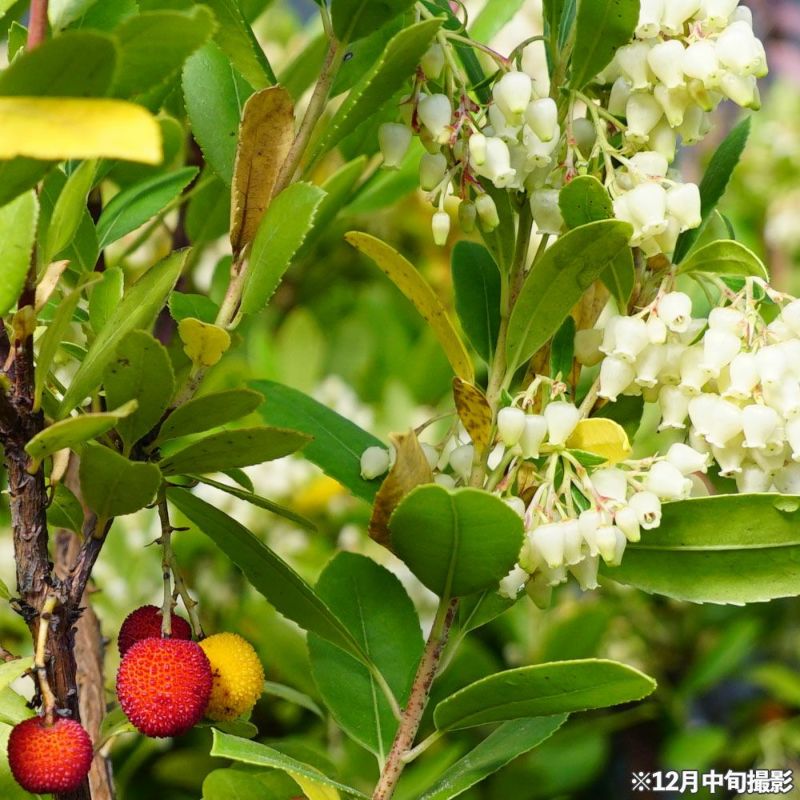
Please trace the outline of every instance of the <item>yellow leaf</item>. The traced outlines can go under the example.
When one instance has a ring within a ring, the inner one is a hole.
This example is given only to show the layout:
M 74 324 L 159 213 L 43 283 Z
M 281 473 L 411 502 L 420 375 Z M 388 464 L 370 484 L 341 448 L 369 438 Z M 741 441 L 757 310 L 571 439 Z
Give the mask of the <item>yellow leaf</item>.
M 194 318 L 185 318 L 180 321 L 178 328 L 179 335 L 184 344 L 184 351 L 196 366 L 203 367 L 210 367 L 215 365 L 230 346 L 231 341 L 228 332 L 218 326 L 206 323 Z
M 322 784 L 296 772 L 287 771 L 291 778 L 298 784 L 309 800 L 340 800 L 341 797 L 339 792 L 336 788 Z
M 566 443 L 567 448 L 587 451 L 607 459 L 609 463 L 616 463 L 627 458 L 631 451 L 631 447 L 626 433 L 622 427 L 613 420 L 602 418 L 591 418 L 580 421 Z
M 362 232 L 353 231 L 345 235 L 346 240 L 357 249 L 372 259 L 414 305 L 421 315 L 431 327 L 442 347 L 456 375 L 469 383 L 474 383 L 474 368 L 472 362 L 441 301 L 413 265 L 393 248 L 381 240 Z
M 21 156 L 58 161 L 67 159 L 114 158 L 157 165 L 163 159 L 160 127 L 153 115 L 143 107 L 126 101 L 107 99 L 24 97 L 0 97 L 0 159 L 9 159 Z
M 258 91 L 248 99 L 242 112 L 232 186 L 230 240 L 235 255 L 252 241 L 272 197 L 278 173 L 286 158 L 294 136 L 294 107 L 290 95 L 283 87 L 275 86 Z
M 474 385 L 456 377 L 453 381 L 453 391 L 455 404 L 458 415 L 472 441 L 482 449 L 489 445 L 492 423 L 492 411 L 487 399 L 481 390 Z

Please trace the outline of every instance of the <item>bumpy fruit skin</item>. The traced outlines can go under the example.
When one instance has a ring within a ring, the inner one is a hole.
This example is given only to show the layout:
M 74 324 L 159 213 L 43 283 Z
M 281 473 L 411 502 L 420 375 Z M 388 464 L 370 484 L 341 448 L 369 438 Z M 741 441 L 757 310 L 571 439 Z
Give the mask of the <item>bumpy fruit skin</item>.
M 253 647 L 239 635 L 226 632 L 213 635 L 201 641 L 200 646 L 206 654 L 211 664 L 213 676 L 213 685 L 206 714 L 210 719 L 218 721 L 231 720 L 251 710 L 263 692 L 265 675 L 262 665 Z
M 117 694 L 123 711 L 134 726 L 145 735 L 157 738 L 181 735 L 202 719 L 212 689 L 212 673 L 208 658 L 195 642 L 185 640 L 150 638 L 135 643 L 123 657 L 117 676 Z
M 162 619 L 159 608 L 153 605 L 146 605 L 136 609 L 128 615 L 122 624 L 118 638 L 118 644 L 120 655 L 124 655 L 132 645 L 143 639 L 161 637 L 161 631 Z M 171 637 L 175 639 L 190 640 L 192 636 L 191 627 L 187 621 L 173 613 L 171 617 Z
M 8 739 L 8 759 L 12 773 L 20 786 L 28 792 L 38 794 L 65 793 L 77 790 L 87 775 L 93 759 L 92 743 L 86 730 L 75 720 L 59 718 L 50 726 L 42 718 L 34 717 L 17 724 L 13 729 Z

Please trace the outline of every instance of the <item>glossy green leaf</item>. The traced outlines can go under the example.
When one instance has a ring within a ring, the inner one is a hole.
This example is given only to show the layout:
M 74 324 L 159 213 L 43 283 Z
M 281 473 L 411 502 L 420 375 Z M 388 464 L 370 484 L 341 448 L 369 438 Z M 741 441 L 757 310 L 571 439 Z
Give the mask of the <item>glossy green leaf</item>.
M 638 21 L 639 11 L 639 0 L 595 0 L 591 2 L 582 2 L 578 4 L 575 41 L 572 57 L 569 85 L 571 89 L 581 89 L 606 66 L 611 62 L 618 48 L 626 44 L 631 40 Z
M 152 336 L 144 331 L 132 331 L 126 335 L 119 344 L 114 357 L 104 370 L 103 381 L 108 404 L 114 407 L 130 400 L 136 400 L 138 404 L 137 410 L 120 421 L 116 428 L 126 452 L 130 452 L 132 446 L 155 427 L 168 406 L 175 389 L 174 373 L 169 355 L 165 347 Z
M 313 713 L 321 719 L 324 719 L 324 713 L 313 699 L 306 694 L 295 689 L 290 686 L 269 681 L 265 681 L 264 688 L 264 694 L 301 707 Z
M 277 80 L 266 56 L 256 38 L 249 24 L 244 17 L 236 0 L 204 0 L 205 4 L 214 12 L 218 25 L 215 37 L 216 43 L 229 58 L 232 64 L 254 89 L 260 89 L 275 84 Z
M 100 249 L 104 248 L 142 225 L 172 203 L 196 176 L 198 172 L 197 167 L 187 167 L 162 175 L 157 175 L 122 191 L 113 198 L 104 209 L 97 223 L 97 229 Z
M 86 200 L 93 183 L 97 162 L 90 160 L 83 162 L 68 178 L 59 196 L 52 213 L 47 230 L 45 248 L 42 259 L 43 263 L 47 264 L 70 244 L 75 236 L 86 208 Z
M 278 286 L 292 259 L 313 226 L 316 213 L 324 197 L 323 189 L 307 183 L 297 183 L 288 187 L 273 199 L 262 219 L 251 248 L 250 265 L 242 294 L 241 311 L 245 313 L 256 313 L 264 308 Z
M 800 497 L 771 494 L 743 494 L 706 497 L 664 504 L 661 525 L 626 550 L 621 567 L 604 570 L 606 575 L 616 581 L 650 592 L 688 601 L 739 605 L 800 594 Z
M 563 379 L 569 376 L 573 366 L 575 330 L 575 322 L 573 316 L 568 316 L 564 321 L 554 336 L 552 342 L 550 354 L 550 375 L 554 377 L 561 375 Z
M 491 361 L 497 341 L 500 324 L 500 303 L 501 281 L 498 267 L 488 250 L 478 243 L 461 241 L 453 249 L 451 266 L 455 296 L 455 306 L 463 329 L 474 349 L 487 363 Z
M 722 275 L 753 276 L 768 280 L 769 276 L 765 265 L 757 255 L 744 245 L 736 241 L 724 239 L 715 241 L 703 247 L 692 251 L 680 264 L 678 274 L 702 272 Z
M 405 706 L 424 645 L 418 616 L 408 595 L 396 576 L 366 556 L 342 552 L 331 560 L 321 574 L 315 588 L 317 594 L 351 633 L 384 677 L 401 707 Z M 397 721 L 387 700 L 369 670 L 350 655 L 319 637 L 311 635 L 308 641 L 312 672 L 322 698 L 339 724 L 350 736 L 372 752 L 383 762 L 391 746 L 397 727 Z
M 413 0 L 331 0 L 330 7 L 334 32 L 339 40 L 347 42 L 356 40 L 367 36 L 386 23 L 409 9 L 413 4 Z
M 201 149 L 207 162 L 221 179 L 230 187 L 232 180 L 240 118 L 244 104 L 254 90 L 232 66 L 228 58 L 215 43 L 209 43 L 190 57 L 183 68 L 182 81 L 185 104 L 193 135 Z
M 426 587 L 441 597 L 461 596 L 495 587 L 514 565 L 523 542 L 522 520 L 499 498 L 486 492 L 469 488 L 450 491 L 438 485 L 427 485 L 416 488 L 402 500 L 392 515 L 389 525 L 392 548 Z
M 51 501 L 47 509 L 47 519 L 48 525 L 51 529 L 62 528 L 81 534 L 84 516 L 83 509 L 80 502 L 70 489 L 59 483 L 56 488 Z
M 285 800 L 285 793 L 273 792 L 265 782 L 266 772 L 252 772 L 239 769 L 225 768 L 213 770 L 204 778 L 202 788 L 202 800 Z
M 34 192 L 27 192 L 0 208 L 0 262 L 3 266 L 0 272 L 0 315 L 4 315 L 16 305 L 24 284 L 30 265 L 31 255 L 35 239 L 38 213 L 38 202 Z
M 547 739 L 564 724 L 567 718 L 566 713 L 553 716 L 511 720 L 500 726 L 465 756 L 446 769 L 437 782 L 422 795 L 420 800 L 449 800 L 456 797 L 494 773 L 519 756 L 531 750 Z
M 186 232 L 193 245 L 198 246 L 212 241 L 228 233 L 230 224 L 231 202 L 231 189 L 207 164 L 198 178 L 191 197 L 188 202 L 185 222 Z
M 161 475 L 157 466 L 153 464 L 132 462 L 109 448 L 97 445 L 85 447 L 81 455 L 79 475 L 82 495 L 85 502 L 95 513 L 99 519 L 107 519 L 133 513 L 151 503 L 161 482 Z
M 609 194 L 597 178 L 588 175 L 576 177 L 559 192 L 559 206 L 566 224 L 571 229 L 591 222 L 614 218 L 613 207 Z M 635 283 L 635 274 L 632 251 L 626 248 L 621 251 L 601 274 L 600 278 L 609 290 L 616 301 L 619 309 L 626 310 Z
M 260 427 L 218 431 L 194 442 L 164 458 L 160 463 L 161 470 L 166 475 L 215 472 L 257 464 L 283 457 L 297 451 L 309 441 L 309 437 L 299 432 L 278 428 Z
M 362 479 L 360 463 L 362 453 L 370 446 L 384 447 L 382 442 L 350 421 L 303 393 L 281 384 L 269 381 L 259 381 L 252 384 L 267 398 L 260 411 L 266 423 L 297 430 L 309 435 L 313 438 L 304 449 L 303 455 L 357 496 L 369 502 L 373 501 L 380 485 L 379 481 Z
M 462 598 L 459 604 L 458 617 L 458 624 L 460 631 L 464 634 L 479 628 L 495 619 L 513 606 L 515 601 L 501 595 L 493 588 Z
M 124 288 L 124 273 L 120 267 L 113 267 L 103 271 L 101 280 L 93 284 L 89 298 L 89 321 L 93 332 L 97 334 L 103 329 L 122 299 Z
M 390 39 L 402 28 L 405 21 L 403 17 L 397 17 L 369 33 L 367 36 L 348 44 L 344 58 L 336 73 L 331 89 L 331 96 L 336 97 L 352 88 L 374 64 L 383 53 Z M 323 49 L 323 61 L 325 51 Z
M 555 333 L 583 293 L 628 245 L 632 227 L 627 223 L 614 220 L 604 220 L 583 225 L 564 234 L 536 262 L 524 284 L 510 317 L 506 346 L 507 362 L 514 369 L 522 365 Z
M 117 73 L 114 89 L 116 95 L 125 97 L 138 94 L 165 82 L 180 69 L 187 58 L 210 39 L 217 26 L 213 15 L 206 6 L 197 5 L 185 12 L 165 10 L 143 12 L 125 20 L 115 31 L 120 47 L 120 67 Z
M 59 407 L 59 414 L 63 416 L 69 412 L 97 387 L 107 364 L 113 359 L 118 345 L 129 331 L 149 328 L 163 307 L 167 296 L 179 277 L 188 251 L 177 251 L 148 270 L 126 293 L 123 299 L 112 313 L 106 324 L 96 337 L 70 384 Z
M 72 448 L 81 443 L 97 437 L 114 427 L 119 420 L 136 410 L 136 402 L 132 401 L 113 411 L 84 414 L 55 422 L 30 439 L 25 446 L 25 450 L 36 465 L 45 458 L 62 449 Z
M 205 295 L 172 291 L 168 303 L 170 314 L 175 321 L 179 322 L 183 319 L 191 317 L 208 324 L 214 324 L 219 310 L 218 305 Z
M 256 410 L 263 402 L 264 398 L 260 393 L 246 389 L 234 389 L 225 391 L 203 395 L 193 398 L 172 411 L 161 427 L 158 439 L 159 442 L 212 429 L 245 416 Z
M 382 56 L 352 89 L 325 129 L 315 149 L 311 160 L 315 161 L 322 155 L 334 147 L 369 117 L 373 115 L 389 101 L 415 71 L 421 57 L 427 49 L 441 24 L 441 20 L 430 19 L 405 27 L 390 40 Z M 368 0 L 356 0 L 366 5 Z M 376 7 L 382 4 L 374 3 Z
M 741 157 L 749 135 L 751 123 L 749 116 L 734 127 L 718 147 L 711 159 L 700 184 L 702 225 L 698 228 L 686 231 L 680 235 L 673 256 L 674 263 L 680 263 L 685 258 L 711 218 L 714 211 L 725 191 L 735 168 Z
M 654 691 L 657 685 L 652 678 L 633 668 L 618 662 L 600 659 L 555 662 L 519 668 L 496 673 L 467 686 L 438 704 L 434 713 L 434 721 L 438 730 L 461 729 L 489 723 L 538 716 L 568 713 L 609 707 L 642 699 Z
M 470 36 L 480 42 L 490 42 L 514 17 L 524 5 L 525 0 L 488 0 L 469 28 Z
M 305 630 L 315 633 L 353 655 L 364 663 L 369 663 L 369 659 L 352 635 L 304 580 L 274 552 L 242 525 L 215 507 L 183 489 L 169 488 L 168 497 L 172 504 L 188 518 L 191 523 L 208 536 L 243 573 L 255 589 L 259 592 L 282 614 Z
M 279 751 L 265 745 L 236 737 L 214 730 L 211 755 L 261 767 L 280 770 L 291 775 L 295 774 L 353 797 L 367 799 L 365 795 L 354 789 L 329 778 L 314 767 L 290 757 Z

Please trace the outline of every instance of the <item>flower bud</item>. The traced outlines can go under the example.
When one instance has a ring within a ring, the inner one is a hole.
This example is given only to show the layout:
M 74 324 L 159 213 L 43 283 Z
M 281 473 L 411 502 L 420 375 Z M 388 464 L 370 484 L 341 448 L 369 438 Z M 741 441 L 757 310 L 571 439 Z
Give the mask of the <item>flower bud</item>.
M 474 455 L 474 447 L 470 444 L 464 444 L 453 449 L 449 456 L 449 462 L 451 467 L 458 477 L 465 481 L 468 481 L 471 473 Z
M 702 223 L 699 187 L 695 184 L 689 183 L 674 185 L 667 192 L 666 200 L 668 213 L 674 217 L 679 223 L 681 232 L 689 229 L 696 228 Z
M 684 476 L 688 476 L 696 472 L 706 473 L 709 461 L 708 454 L 699 452 L 693 448 L 683 443 L 674 443 L 670 447 L 667 453 L 667 461 L 678 469 Z
M 532 92 L 532 80 L 525 72 L 508 72 L 502 76 L 493 88 L 493 98 L 504 115 L 508 118 L 514 120 L 519 119 L 526 109 L 531 100 Z
M 679 388 L 674 386 L 663 386 L 659 395 L 659 403 L 662 413 L 662 420 L 659 426 L 659 430 L 668 429 L 684 429 L 690 400 L 689 396 Z
M 526 459 L 535 458 L 539 457 L 540 447 L 547 433 L 547 422 L 544 416 L 538 415 L 526 415 L 524 427 L 519 442 L 522 452 L 522 456 Z
M 635 36 L 639 39 L 648 39 L 656 37 L 660 33 L 661 20 L 667 0 L 641 0 L 640 5 L 638 22 L 635 31 Z
M 476 132 L 469 137 L 469 151 L 471 163 L 476 166 L 481 166 L 486 163 L 487 151 L 487 139 L 484 134 Z
M 388 168 L 398 168 L 406 154 L 412 138 L 412 131 L 408 126 L 397 123 L 385 123 L 380 126 L 378 133 L 380 147 L 384 161 L 384 166 Z
M 613 116 L 618 117 L 626 116 L 626 110 L 628 101 L 631 97 L 632 89 L 630 82 L 624 77 L 619 77 L 613 84 L 610 93 L 608 105 L 608 110 Z
M 635 509 L 626 505 L 616 511 L 614 519 L 615 524 L 623 533 L 628 541 L 634 543 L 640 541 L 641 537 L 639 520 L 638 515 Z
M 456 481 L 450 474 L 441 473 L 434 476 L 434 483 L 443 487 L 447 489 L 453 489 L 456 485 Z
M 657 305 L 657 314 L 666 325 L 669 330 L 678 333 L 687 332 L 691 323 L 692 302 L 690 297 L 684 293 L 676 291 L 667 293 L 660 298 Z
M 388 450 L 378 446 L 368 447 L 362 454 L 360 461 L 361 477 L 365 480 L 371 480 L 380 476 L 387 472 L 390 466 L 390 455 Z
M 604 499 L 609 499 L 624 502 L 627 494 L 627 480 L 625 472 L 619 468 L 612 467 L 598 469 L 593 472 L 591 476 L 591 481 L 597 494 Z
M 558 235 L 562 230 L 564 222 L 559 205 L 559 191 L 555 189 L 542 189 L 532 192 L 530 201 L 533 218 L 539 233 Z
M 517 514 L 520 518 L 524 519 L 526 511 L 526 506 L 524 502 L 520 497 L 514 496 L 511 496 L 503 498 L 503 502 Z
M 434 191 L 444 179 L 447 172 L 447 159 L 443 153 L 424 153 L 421 158 L 420 163 L 420 186 L 423 191 Z
M 523 590 L 530 577 L 527 572 L 517 565 L 500 581 L 498 589 L 498 594 L 511 600 L 515 600 Z
M 691 481 L 684 477 L 678 468 L 666 461 L 661 461 L 653 464 L 644 479 L 644 490 L 651 492 L 662 500 L 676 500 L 688 498 L 692 487 Z
M 438 246 L 444 246 L 447 242 L 450 230 L 451 221 L 448 213 L 442 210 L 435 212 L 432 218 L 432 232 L 434 243 Z
M 641 92 L 633 92 L 626 103 L 626 114 L 628 125 L 625 136 L 634 143 L 645 143 L 648 139 L 650 133 L 663 116 L 663 109 L 652 94 Z
M 610 355 L 602 361 L 600 371 L 600 387 L 597 396 L 612 401 L 616 401 L 619 394 L 623 392 L 635 380 L 636 374 L 634 366 L 628 361 Z
M 458 217 L 460 226 L 463 232 L 470 233 L 474 231 L 477 217 L 477 210 L 475 204 L 465 200 L 460 203 L 458 209 Z
M 527 107 L 525 116 L 527 124 L 542 142 L 550 142 L 558 128 L 558 112 L 556 102 L 549 96 L 532 101 Z
M 558 568 L 564 564 L 565 539 L 563 523 L 547 523 L 536 528 L 529 535 L 533 547 L 538 553 L 544 562 L 552 569 Z
M 421 58 L 420 65 L 426 78 L 435 80 L 441 75 L 445 62 L 445 55 L 443 47 L 438 43 L 434 42 L 428 49 Z
M 648 335 L 648 339 L 651 344 L 665 344 L 667 337 L 667 328 L 664 322 L 657 315 L 651 314 L 646 321 Z
M 574 340 L 574 352 L 576 360 L 583 366 L 592 366 L 598 364 L 603 359 L 603 354 L 600 350 L 604 334 L 603 331 L 596 328 L 577 330 Z
M 476 199 L 475 204 L 478 216 L 482 224 L 483 229 L 488 232 L 492 231 L 498 226 L 500 221 L 496 205 L 492 197 L 488 194 L 484 193 L 479 195 Z
M 665 4 L 664 12 L 662 16 L 661 25 L 662 32 L 671 36 L 678 36 L 684 33 L 684 24 L 699 11 L 701 4 L 701 0 L 668 0 Z
M 498 434 L 500 439 L 506 447 L 513 447 L 517 445 L 525 428 L 526 414 L 522 409 L 513 407 L 506 407 L 499 410 L 497 417 L 497 426 Z
M 439 451 L 431 445 L 421 441 L 420 447 L 431 470 L 435 469 L 439 461 L 440 457 Z
M 450 140 L 451 132 L 451 121 L 453 112 L 450 98 L 443 94 L 422 95 L 419 101 L 417 111 L 419 119 L 438 143 L 445 144 Z
M 628 505 L 636 512 L 640 526 L 646 530 L 656 529 L 660 525 L 661 519 L 661 502 L 658 496 L 649 490 L 636 493 L 629 498 Z
M 673 163 L 676 152 L 676 135 L 674 131 L 667 120 L 662 118 L 658 123 L 651 131 L 648 138 L 648 146 L 654 151 L 656 151 L 665 158 L 668 163 Z
M 600 555 L 609 566 L 618 566 L 621 562 L 627 542 L 625 535 L 615 526 L 601 526 L 597 532 L 597 544 Z
M 670 89 L 673 89 L 683 85 L 684 77 L 682 66 L 684 54 L 684 46 L 678 39 L 672 39 L 655 44 L 649 51 L 647 58 L 649 67 L 663 85 Z
M 544 408 L 544 416 L 547 423 L 549 434 L 549 443 L 558 446 L 564 445 L 567 439 L 573 431 L 581 417 L 580 412 L 576 406 L 566 401 L 553 401 Z
M 573 120 L 573 135 L 577 146 L 582 156 L 587 159 L 590 155 L 594 146 L 596 139 L 596 130 L 592 121 L 584 117 L 580 117 Z

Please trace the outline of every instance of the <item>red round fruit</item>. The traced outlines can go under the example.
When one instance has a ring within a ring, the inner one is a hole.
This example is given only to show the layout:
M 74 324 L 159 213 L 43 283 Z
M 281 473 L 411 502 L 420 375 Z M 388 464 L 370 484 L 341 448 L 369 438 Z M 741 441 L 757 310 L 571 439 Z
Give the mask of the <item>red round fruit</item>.
M 196 642 L 174 639 L 148 638 L 135 643 L 123 657 L 117 676 L 117 693 L 121 707 L 132 724 L 145 735 L 157 738 L 175 736 L 185 732 L 202 719 L 211 693 L 213 678 L 210 662 Z
M 8 759 L 13 776 L 24 790 L 36 794 L 65 793 L 77 790 L 88 774 L 93 758 L 92 743 L 86 730 L 75 720 L 60 718 L 49 726 L 43 718 L 34 717 L 17 724 L 12 730 L 8 740 Z
M 124 655 L 132 645 L 143 639 L 161 637 L 162 617 L 159 608 L 153 605 L 146 605 L 136 609 L 128 615 L 122 624 L 118 638 L 119 654 Z M 171 618 L 171 639 L 189 640 L 193 637 L 191 627 L 187 621 L 173 612 Z

